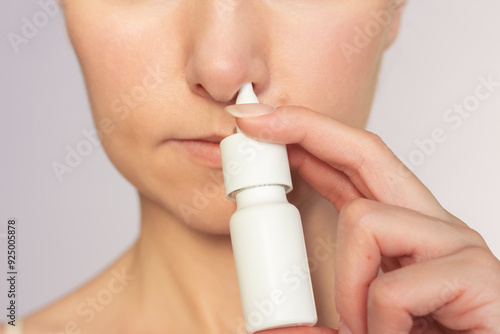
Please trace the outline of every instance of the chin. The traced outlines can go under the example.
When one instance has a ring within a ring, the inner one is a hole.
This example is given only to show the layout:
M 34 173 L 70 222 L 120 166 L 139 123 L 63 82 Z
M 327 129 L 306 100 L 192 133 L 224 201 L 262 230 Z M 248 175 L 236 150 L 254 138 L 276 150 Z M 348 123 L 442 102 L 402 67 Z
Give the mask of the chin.
M 212 234 L 229 234 L 229 222 L 232 215 L 236 210 L 236 202 L 225 198 L 225 190 L 221 170 L 200 168 L 203 171 L 199 174 L 195 173 L 191 174 L 191 182 L 187 182 L 177 185 L 178 191 L 171 191 L 165 204 L 176 217 L 179 221 L 200 232 Z
M 160 179 L 155 182 L 157 184 L 143 184 L 137 186 L 141 199 L 141 209 L 146 216 L 152 214 L 158 218 L 158 221 L 162 220 L 166 223 L 180 224 L 202 233 L 218 235 L 230 235 L 229 222 L 232 215 L 236 210 L 236 202 L 225 198 L 224 186 L 222 180 L 218 183 L 212 182 L 208 179 L 198 174 L 192 174 L 191 178 L 179 177 L 178 180 L 184 180 L 184 182 L 176 182 L 169 178 L 169 182 L 164 182 Z
M 230 231 L 229 226 L 229 222 L 232 215 L 236 210 L 236 202 L 228 200 L 224 197 L 218 197 L 216 198 L 210 199 L 205 202 L 199 202 L 198 208 L 192 206 L 188 209 L 182 205 L 177 206 L 176 214 L 181 222 L 187 225 L 191 228 L 203 233 L 218 235 L 229 235 Z

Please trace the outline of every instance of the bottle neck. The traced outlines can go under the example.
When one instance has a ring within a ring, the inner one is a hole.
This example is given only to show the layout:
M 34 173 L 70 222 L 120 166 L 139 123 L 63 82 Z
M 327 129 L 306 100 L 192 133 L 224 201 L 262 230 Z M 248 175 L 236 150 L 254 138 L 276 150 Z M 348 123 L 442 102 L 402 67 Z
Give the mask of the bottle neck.
M 238 209 L 254 205 L 262 204 L 266 204 L 276 202 L 283 202 L 288 203 L 285 188 L 281 185 L 264 185 L 266 186 L 261 186 L 246 188 L 240 191 L 236 195 L 236 200 Z

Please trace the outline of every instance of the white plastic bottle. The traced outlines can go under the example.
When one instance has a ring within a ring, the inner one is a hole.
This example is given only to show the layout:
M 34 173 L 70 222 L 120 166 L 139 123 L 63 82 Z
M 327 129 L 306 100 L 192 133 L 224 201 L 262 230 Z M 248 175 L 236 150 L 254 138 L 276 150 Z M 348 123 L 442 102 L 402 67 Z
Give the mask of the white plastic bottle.
M 237 210 L 230 219 L 230 231 L 246 330 L 249 334 L 266 329 L 296 326 L 312 326 L 317 322 L 317 318 L 300 214 L 296 207 L 287 201 L 286 194 L 292 190 L 292 185 L 287 153 L 285 145 L 256 141 L 239 132 L 224 139 L 221 143 L 221 150 L 226 197 L 237 202 Z M 236 104 L 259 102 L 250 83 L 245 83 L 239 92 Z

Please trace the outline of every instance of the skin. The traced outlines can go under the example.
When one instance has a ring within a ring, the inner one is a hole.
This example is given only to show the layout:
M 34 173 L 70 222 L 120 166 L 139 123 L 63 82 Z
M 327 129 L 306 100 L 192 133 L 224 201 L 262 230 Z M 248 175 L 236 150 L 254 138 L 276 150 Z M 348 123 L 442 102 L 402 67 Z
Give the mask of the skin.
M 344 318 L 340 333 L 391 333 L 410 332 L 411 314 L 430 317 L 414 319 L 426 333 L 454 333 L 450 328 L 471 333 L 491 333 L 499 327 L 500 265 L 478 234 L 441 207 L 424 185 L 399 161 L 378 137 L 362 129 L 368 118 L 383 52 L 396 37 L 403 2 L 398 0 L 344 1 L 269 1 L 214 0 L 194 1 L 71 0 L 63 4 L 68 31 L 83 71 L 95 121 L 103 146 L 114 165 L 138 190 L 141 208 L 141 234 L 132 248 L 95 278 L 71 294 L 25 318 L 25 333 L 101 333 L 242 333 L 242 317 L 228 225 L 236 204 L 224 198 L 222 178 L 214 168 L 196 164 L 171 145 L 170 139 L 232 134 L 236 123 L 246 134 L 261 139 L 266 128 L 266 140 L 288 144 L 294 187 L 288 199 L 301 210 L 308 252 L 313 255 L 321 240 L 335 240 L 335 251 L 315 263 L 311 271 L 319 319 L 317 327 L 279 329 L 265 332 L 277 334 L 336 333 L 340 317 Z M 370 12 L 392 9 L 391 20 L 356 53 L 348 56 L 341 49 L 342 43 L 353 44 L 357 29 L 377 22 Z M 117 291 L 116 271 L 126 273 L 128 281 L 106 306 L 99 305 L 93 317 L 81 315 L 82 305 L 107 290 Z M 251 81 L 262 105 L 232 107 L 239 86 Z M 181 208 L 194 205 L 195 191 L 215 182 L 217 190 L 199 210 L 186 215 Z M 151 68 L 161 79 L 151 85 Z M 452 282 L 451 293 L 445 293 L 443 282 Z M 380 266 L 386 273 L 376 277 Z

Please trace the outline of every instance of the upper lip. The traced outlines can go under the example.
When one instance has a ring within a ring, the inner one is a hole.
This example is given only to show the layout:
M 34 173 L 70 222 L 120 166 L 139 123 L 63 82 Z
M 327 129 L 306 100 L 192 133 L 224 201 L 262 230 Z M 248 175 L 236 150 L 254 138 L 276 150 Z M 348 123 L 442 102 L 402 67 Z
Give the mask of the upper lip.
M 207 137 L 199 138 L 193 139 L 195 140 L 201 140 L 210 142 L 219 143 L 225 138 L 224 136 L 216 135 Z
M 208 136 L 195 138 L 191 138 L 179 139 L 180 140 L 191 140 L 204 141 L 216 143 L 220 143 L 223 139 L 227 137 L 228 136 L 218 135 L 211 135 L 213 136 Z

